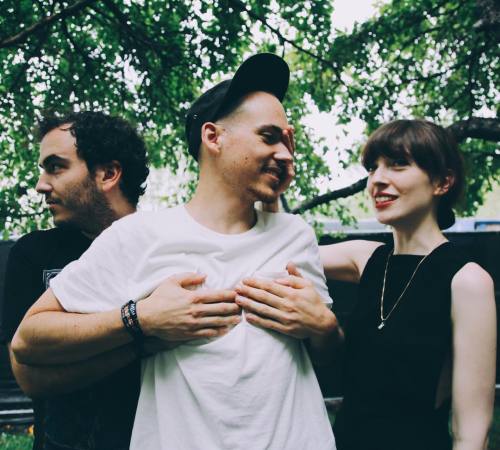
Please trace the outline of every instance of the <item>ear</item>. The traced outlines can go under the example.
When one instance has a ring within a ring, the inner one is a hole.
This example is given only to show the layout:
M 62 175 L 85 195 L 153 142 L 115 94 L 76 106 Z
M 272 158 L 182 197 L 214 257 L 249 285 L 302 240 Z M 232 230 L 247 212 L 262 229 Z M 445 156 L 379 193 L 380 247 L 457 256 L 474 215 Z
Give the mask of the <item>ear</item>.
M 208 153 L 216 157 L 220 152 L 220 139 L 222 128 L 218 126 L 212 122 L 207 122 L 202 125 L 201 131 L 201 138 L 203 146 L 207 149 Z
M 454 184 L 455 180 L 454 174 L 450 173 L 443 178 L 445 179 L 440 180 L 435 183 L 435 187 L 434 194 L 438 196 L 441 196 L 446 194 L 451 188 Z
M 122 169 L 121 164 L 117 161 L 111 161 L 111 162 L 103 164 L 98 165 L 95 170 L 95 178 L 96 184 L 100 187 L 103 192 L 108 192 L 112 190 L 115 186 L 118 186 L 121 179 L 122 173 Z

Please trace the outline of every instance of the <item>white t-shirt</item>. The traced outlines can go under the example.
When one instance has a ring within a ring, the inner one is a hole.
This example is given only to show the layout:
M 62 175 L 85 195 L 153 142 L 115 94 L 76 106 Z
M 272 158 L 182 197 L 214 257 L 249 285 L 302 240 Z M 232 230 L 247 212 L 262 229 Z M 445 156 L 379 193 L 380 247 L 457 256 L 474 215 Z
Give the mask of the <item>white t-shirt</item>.
M 193 341 L 144 360 L 140 395 L 130 449 L 153 450 L 335 450 L 335 443 L 320 390 L 305 348 L 300 340 L 252 325 L 243 320 L 225 335 L 217 339 Z M 68 265 L 51 283 L 54 293 L 65 309 L 72 312 L 94 312 L 115 309 L 130 299 L 139 299 L 148 295 L 168 276 L 182 272 L 199 272 L 207 274 L 206 286 L 212 288 L 232 288 L 243 278 L 259 272 L 283 271 L 288 261 L 293 261 L 305 277 L 312 281 L 325 302 L 330 303 L 315 236 L 311 228 L 298 216 L 258 212 L 257 224 L 246 232 L 234 235 L 220 234 L 197 223 L 188 213 L 183 205 L 160 212 L 143 212 L 130 215 L 116 222 L 96 239 L 88 251 L 78 260 Z

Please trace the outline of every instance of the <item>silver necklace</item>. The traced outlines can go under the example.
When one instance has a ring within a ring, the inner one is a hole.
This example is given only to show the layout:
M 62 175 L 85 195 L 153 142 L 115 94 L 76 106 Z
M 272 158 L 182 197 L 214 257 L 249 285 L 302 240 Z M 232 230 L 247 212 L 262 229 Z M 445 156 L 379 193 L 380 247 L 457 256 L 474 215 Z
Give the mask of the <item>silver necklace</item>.
M 439 244 L 426 255 L 425 255 L 417 265 L 410 278 L 406 285 L 388 314 L 384 318 L 384 311 L 383 313 L 385 291 L 387 275 L 390 257 L 393 255 L 393 248 L 390 252 L 387 258 L 385 268 L 382 289 L 380 303 L 380 323 L 377 328 L 381 331 L 384 327 L 386 322 L 399 304 L 411 283 L 417 272 L 419 268 L 426 259 L 437 247 L 442 244 Z

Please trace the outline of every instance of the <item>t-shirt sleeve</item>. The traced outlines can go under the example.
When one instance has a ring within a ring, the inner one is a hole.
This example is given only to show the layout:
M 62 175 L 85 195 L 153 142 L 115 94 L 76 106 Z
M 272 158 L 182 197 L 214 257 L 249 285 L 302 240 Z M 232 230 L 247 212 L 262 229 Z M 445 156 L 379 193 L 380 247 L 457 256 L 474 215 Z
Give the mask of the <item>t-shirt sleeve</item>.
M 128 259 L 123 256 L 125 251 L 122 237 L 124 233 L 123 227 L 116 221 L 114 224 L 100 234 L 93 242 L 89 249 L 77 260 L 69 264 L 55 277 L 50 282 L 50 286 L 59 302 L 66 311 L 84 313 L 107 311 L 119 307 L 127 301 Z
M 308 225 L 304 223 L 305 228 L 303 232 L 306 238 L 304 253 L 303 258 L 298 264 L 299 270 L 303 276 L 312 282 L 325 303 L 326 303 L 330 308 L 333 302 L 329 294 L 323 269 L 320 258 L 318 243 L 313 229 Z
M 43 285 L 41 281 L 41 272 L 40 267 L 35 264 L 23 248 L 24 242 L 19 241 L 10 250 L 5 273 L 5 283 L 0 328 L 0 337 L 2 341 L 6 343 L 11 341 L 14 334 L 20 323 L 27 311 L 43 292 Z

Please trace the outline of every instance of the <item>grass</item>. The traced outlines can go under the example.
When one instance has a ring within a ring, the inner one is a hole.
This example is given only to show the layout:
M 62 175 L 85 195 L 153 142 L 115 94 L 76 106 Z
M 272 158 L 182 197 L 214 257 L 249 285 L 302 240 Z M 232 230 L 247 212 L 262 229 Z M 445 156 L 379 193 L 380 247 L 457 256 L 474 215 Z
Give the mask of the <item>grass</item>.
M 31 450 L 33 445 L 33 437 L 25 432 L 26 433 L 20 434 L 13 434 L 5 432 L 0 432 L 0 450 Z

